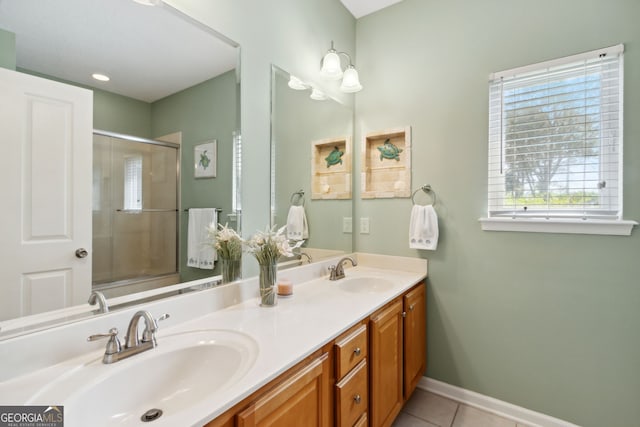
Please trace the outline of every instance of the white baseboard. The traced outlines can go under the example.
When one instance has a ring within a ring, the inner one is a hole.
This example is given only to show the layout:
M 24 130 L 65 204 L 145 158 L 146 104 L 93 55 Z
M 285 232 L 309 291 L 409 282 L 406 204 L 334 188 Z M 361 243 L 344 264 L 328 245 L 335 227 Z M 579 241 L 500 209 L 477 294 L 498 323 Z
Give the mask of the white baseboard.
M 531 427 L 580 427 L 575 424 L 537 412 L 503 401 L 468 390 L 442 382 L 431 378 L 423 377 L 420 381 L 417 387 L 423 390 L 431 392 L 460 402 L 467 405 L 480 409 Z

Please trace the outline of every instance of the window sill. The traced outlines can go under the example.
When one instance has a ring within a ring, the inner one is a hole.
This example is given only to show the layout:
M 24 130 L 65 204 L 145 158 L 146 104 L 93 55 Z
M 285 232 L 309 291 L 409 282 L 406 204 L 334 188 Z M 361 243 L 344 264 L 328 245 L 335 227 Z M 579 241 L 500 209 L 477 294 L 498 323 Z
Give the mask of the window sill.
M 482 230 L 487 231 L 537 232 L 544 233 L 590 234 L 601 235 L 610 235 L 629 236 L 634 226 L 638 225 L 638 222 L 629 220 L 601 220 L 591 219 L 587 220 L 577 219 L 571 219 L 507 218 L 479 218 Z

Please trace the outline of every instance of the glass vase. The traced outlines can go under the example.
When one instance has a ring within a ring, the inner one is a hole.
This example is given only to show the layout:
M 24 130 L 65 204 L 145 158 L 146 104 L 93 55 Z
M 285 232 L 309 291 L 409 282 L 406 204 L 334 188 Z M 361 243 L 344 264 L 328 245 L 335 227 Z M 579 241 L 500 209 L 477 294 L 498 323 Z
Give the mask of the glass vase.
M 276 285 L 277 265 L 275 261 L 267 264 L 260 264 L 259 282 L 260 298 L 260 306 L 266 307 L 275 306 L 277 302 L 276 291 Z
M 241 259 L 230 259 L 222 258 L 221 261 L 222 283 L 229 283 L 241 279 Z

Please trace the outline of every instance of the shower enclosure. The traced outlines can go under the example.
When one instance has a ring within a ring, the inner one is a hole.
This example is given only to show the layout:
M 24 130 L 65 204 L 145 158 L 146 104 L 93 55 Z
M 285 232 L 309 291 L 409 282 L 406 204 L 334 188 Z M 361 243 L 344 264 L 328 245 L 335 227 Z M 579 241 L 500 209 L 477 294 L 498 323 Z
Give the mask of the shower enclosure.
M 134 290 L 139 291 L 179 282 L 177 256 L 178 246 L 179 160 L 179 145 L 95 130 L 93 141 L 93 252 L 92 279 L 93 289 L 108 293 L 110 297 Z

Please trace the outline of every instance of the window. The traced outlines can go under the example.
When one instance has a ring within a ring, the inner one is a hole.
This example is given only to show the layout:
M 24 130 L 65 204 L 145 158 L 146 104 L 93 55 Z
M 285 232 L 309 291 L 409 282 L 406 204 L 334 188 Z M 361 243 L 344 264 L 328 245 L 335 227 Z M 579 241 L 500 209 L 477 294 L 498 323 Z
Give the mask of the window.
M 124 210 L 142 210 L 142 156 L 127 156 L 124 160 Z
M 242 165 L 242 138 L 239 131 L 233 131 L 233 152 L 232 163 L 234 172 L 232 182 L 232 206 L 233 212 L 237 215 L 241 215 L 241 197 L 242 187 L 241 183 Z
M 509 224 L 506 229 L 513 231 L 513 220 L 520 220 L 516 228 L 521 231 L 541 231 L 586 232 L 565 229 L 568 224 L 579 223 L 582 230 L 587 222 L 603 225 L 603 221 L 628 223 L 629 233 L 633 223 L 622 221 L 622 143 L 623 45 L 493 74 L 490 79 L 489 100 L 488 218 L 482 220 L 484 230 L 503 229 L 500 224 Z M 532 229 L 534 224 L 544 224 L 545 229 Z M 560 224 L 561 230 L 548 224 Z

